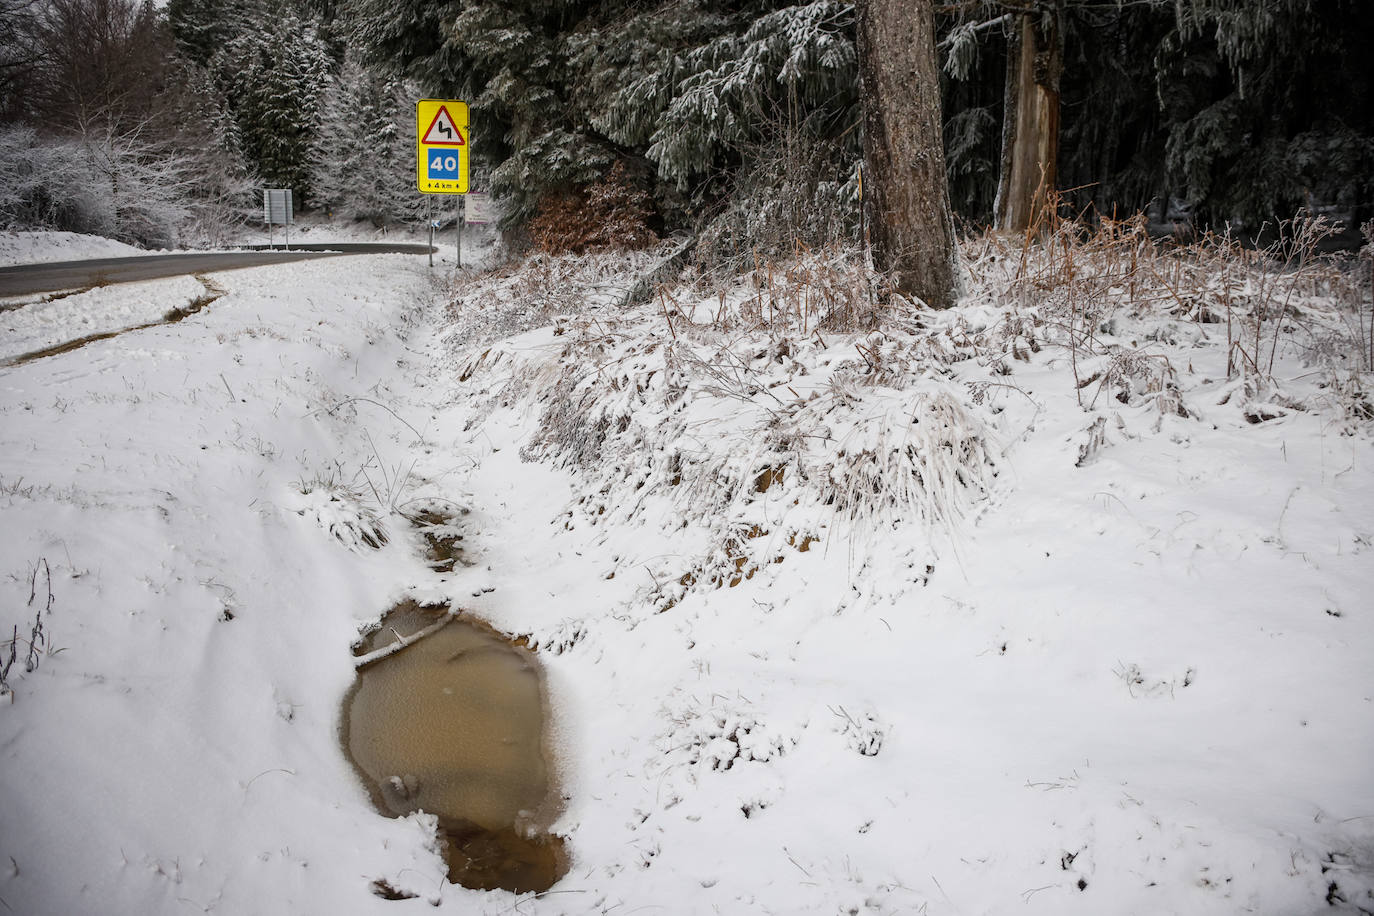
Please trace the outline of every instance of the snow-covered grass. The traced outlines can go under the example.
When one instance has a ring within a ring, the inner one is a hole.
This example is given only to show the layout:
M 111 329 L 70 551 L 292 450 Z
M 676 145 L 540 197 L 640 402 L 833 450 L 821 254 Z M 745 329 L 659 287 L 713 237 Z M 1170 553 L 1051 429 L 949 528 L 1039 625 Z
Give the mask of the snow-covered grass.
M 987 238 L 966 247 L 971 295 L 951 312 L 872 308 L 872 280 L 841 252 L 760 269 L 723 290 L 687 278 L 639 306 L 621 300 L 656 254 L 547 259 L 452 280 L 417 257 L 347 258 L 216 274 L 224 295 L 196 316 L 0 371 L 0 627 L 19 636 L 0 731 L 0 901 L 26 913 L 267 912 L 449 912 L 1304 913 L 1374 911 L 1374 473 L 1373 417 L 1344 275 L 1201 270 L 1127 241 L 1029 250 Z M 393 821 L 374 813 L 339 745 L 337 729 L 357 631 L 403 597 L 455 603 L 536 647 L 547 669 L 571 871 L 549 894 L 519 898 L 445 885 L 428 815 Z M 429 569 L 408 513 L 419 505 L 459 507 L 467 562 L 450 573 Z M 386 902 L 368 891 L 375 879 L 420 897 Z M 32 672 L 24 664 L 35 619 L 44 625 Z

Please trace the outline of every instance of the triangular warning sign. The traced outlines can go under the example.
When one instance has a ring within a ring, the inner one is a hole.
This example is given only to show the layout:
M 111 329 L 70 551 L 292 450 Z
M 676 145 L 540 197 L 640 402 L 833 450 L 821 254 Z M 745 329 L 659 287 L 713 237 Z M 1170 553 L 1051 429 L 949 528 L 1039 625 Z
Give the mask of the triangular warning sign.
M 465 145 L 462 135 L 456 126 L 446 107 L 441 106 L 433 120 L 421 139 L 422 144 L 433 145 L 461 146 Z

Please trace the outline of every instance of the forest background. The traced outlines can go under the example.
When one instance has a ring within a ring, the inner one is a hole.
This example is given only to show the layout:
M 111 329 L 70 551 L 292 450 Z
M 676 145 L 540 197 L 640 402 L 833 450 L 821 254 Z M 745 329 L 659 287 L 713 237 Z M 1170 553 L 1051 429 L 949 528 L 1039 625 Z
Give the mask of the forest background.
M 763 0 L 172 0 L 164 9 L 136 0 L 3 0 L 0 33 L 0 226 L 88 232 L 147 246 L 216 244 L 255 212 L 257 187 L 292 187 L 303 206 L 385 227 L 424 220 L 427 201 L 414 190 L 413 102 L 423 96 L 464 98 L 471 103 L 477 182 L 505 201 L 506 227 L 550 248 L 595 248 L 610 241 L 609 225 L 624 242 L 690 229 L 705 261 L 739 263 L 792 248 L 856 240 L 860 233 L 861 94 L 852 3 Z M 1145 211 L 1156 234 L 1224 227 L 1247 239 L 1302 208 L 1335 213 L 1354 234 L 1374 199 L 1374 20 L 1361 0 L 963 0 L 936 5 L 948 176 L 955 218 L 976 226 L 995 222 L 1014 72 L 1025 41 L 1034 40 L 1036 80 L 1053 83 L 1056 100 L 1053 180 L 1065 210 L 1092 218 Z

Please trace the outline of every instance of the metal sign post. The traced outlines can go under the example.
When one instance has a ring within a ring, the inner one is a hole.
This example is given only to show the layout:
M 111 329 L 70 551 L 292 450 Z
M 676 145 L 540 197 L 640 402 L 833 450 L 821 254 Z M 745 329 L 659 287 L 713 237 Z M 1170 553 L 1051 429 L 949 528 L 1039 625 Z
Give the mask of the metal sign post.
M 416 187 L 422 194 L 467 194 L 469 181 L 469 113 L 466 101 L 425 99 L 416 102 L 417 172 Z M 461 242 L 463 219 L 460 207 L 457 223 L 456 253 L 458 269 L 462 266 Z

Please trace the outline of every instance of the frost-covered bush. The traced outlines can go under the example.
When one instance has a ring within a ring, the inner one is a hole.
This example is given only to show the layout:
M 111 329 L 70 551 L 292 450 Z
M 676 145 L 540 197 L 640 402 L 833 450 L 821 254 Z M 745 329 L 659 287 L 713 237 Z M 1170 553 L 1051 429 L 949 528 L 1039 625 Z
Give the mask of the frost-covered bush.
M 163 247 L 215 238 L 227 226 L 240 222 L 253 194 L 252 182 L 244 173 L 212 173 L 200 168 L 203 151 L 179 148 L 169 143 L 156 143 L 106 130 L 74 138 L 44 137 L 28 127 L 0 128 L 0 224 L 9 229 L 51 229 L 98 235 L 146 247 Z
M 684 548 L 681 560 L 653 573 L 656 586 L 646 604 L 667 609 L 693 589 L 737 586 L 810 546 L 821 530 L 865 544 L 881 531 L 906 524 L 932 533 L 949 529 L 989 495 L 999 471 L 983 416 L 964 387 L 926 370 L 946 351 L 926 345 L 924 335 L 891 328 L 863 331 L 849 319 L 831 324 L 830 316 L 851 313 L 846 291 L 824 287 L 825 278 L 838 275 L 820 254 L 757 272 L 715 297 L 689 285 L 663 288 L 651 303 L 631 309 L 586 307 L 557 321 L 553 347 L 527 349 L 487 348 L 462 374 L 468 380 L 509 377 L 497 396 L 504 405 L 519 402 L 541 411 L 540 422 L 520 454 L 572 470 L 585 479 L 584 496 L 562 519 L 567 528 L 631 524 L 648 505 L 703 536 Z
M 1064 223 L 1042 240 L 983 236 L 963 244 L 970 292 L 957 310 L 937 314 L 886 295 L 857 248 L 838 246 L 767 261 L 734 276 L 690 270 L 660 286 L 644 303 L 625 307 L 614 291 L 646 261 L 602 254 L 593 275 L 575 259 L 534 258 L 524 269 L 476 282 L 453 307 L 464 327 L 453 335 L 460 381 L 477 401 L 539 417 L 520 455 L 567 469 L 579 478 L 581 495 L 557 519 L 568 529 L 659 524 L 676 539 L 671 557 L 652 563 L 644 606 L 663 611 L 699 591 L 781 574 L 814 542 L 862 551 L 889 530 L 919 531 L 933 545 L 980 511 L 1003 484 L 1008 451 L 1032 428 L 1046 396 L 1076 400 L 1087 416 L 1077 464 L 1085 468 L 1121 438 L 1177 433 L 1224 413 L 1238 427 L 1266 423 L 1297 411 L 1326 411 L 1347 435 L 1367 435 L 1374 418 L 1367 368 L 1371 335 L 1366 262 L 1354 269 L 1310 257 L 1319 226 L 1287 226 L 1284 251 L 1239 250 L 1218 239 L 1187 246 L 1160 246 L 1139 218 L 1096 228 Z M 514 345 L 468 331 L 519 306 L 519 330 L 547 327 Z M 1023 367 L 1038 371 L 1060 365 L 1062 388 L 1048 394 L 1022 380 Z
M 342 545 L 356 552 L 361 552 L 366 548 L 377 549 L 389 542 L 386 525 L 376 509 L 367 503 L 362 487 L 341 482 L 335 475 L 327 475 L 299 482 L 288 503 L 289 508 L 299 516 L 312 519 Z
M 103 202 L 85 179 L 83 164 L 85 158 L 78 144 L 68 141 L 43 141 L 33 129 L 22 127 L 0 128 L 0 222 L 9 229 L 56 229 L 93 234 L 107 234 L 112 227 L 110 215 Z

